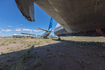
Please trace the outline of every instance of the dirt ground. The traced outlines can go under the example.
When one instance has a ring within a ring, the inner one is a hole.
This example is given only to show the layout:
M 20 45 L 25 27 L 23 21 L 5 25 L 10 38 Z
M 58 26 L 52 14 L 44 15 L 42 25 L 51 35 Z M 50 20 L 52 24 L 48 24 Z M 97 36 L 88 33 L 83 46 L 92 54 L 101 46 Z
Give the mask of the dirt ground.
M 105 38 L 103 37 L 62 37 L 61 40 L 53 39 L 46 39 L 38 38 L 32 39 L 14 38 L 0 38 L 0 70 L 105 70 Z

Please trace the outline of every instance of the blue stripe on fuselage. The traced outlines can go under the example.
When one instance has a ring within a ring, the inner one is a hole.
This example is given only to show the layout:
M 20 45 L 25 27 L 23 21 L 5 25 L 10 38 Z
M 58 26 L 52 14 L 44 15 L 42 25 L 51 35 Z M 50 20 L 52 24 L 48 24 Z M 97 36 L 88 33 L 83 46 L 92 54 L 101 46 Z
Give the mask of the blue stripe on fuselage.
M 48 31 L 52 30 L 53 18 L 52 19 L 51 17 L 49 26 Z M 45 34 L 47 36 L 48 35 L 47 32 L 48 34 L 47 30 L 46 32 L 42 34 L 42 38 Z

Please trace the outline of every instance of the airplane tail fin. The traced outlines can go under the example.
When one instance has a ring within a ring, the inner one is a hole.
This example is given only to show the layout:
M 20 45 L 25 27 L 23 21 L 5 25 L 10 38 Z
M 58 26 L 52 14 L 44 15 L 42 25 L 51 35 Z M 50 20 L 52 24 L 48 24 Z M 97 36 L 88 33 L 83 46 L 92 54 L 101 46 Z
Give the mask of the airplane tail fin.
M 38 29 L 48 32 L 49 31 L 38 27 Z
M 53 21 L 53 17 L 52 19 L 51 17 L 49 26 L 48 31 L 51 31 L 52 29 Z
M 48 32 L 51 31 L 52 33 L 52 28 L 53 18 L 51 18 L 48 30 L 43 29 L 38 27 L 38 29 Z

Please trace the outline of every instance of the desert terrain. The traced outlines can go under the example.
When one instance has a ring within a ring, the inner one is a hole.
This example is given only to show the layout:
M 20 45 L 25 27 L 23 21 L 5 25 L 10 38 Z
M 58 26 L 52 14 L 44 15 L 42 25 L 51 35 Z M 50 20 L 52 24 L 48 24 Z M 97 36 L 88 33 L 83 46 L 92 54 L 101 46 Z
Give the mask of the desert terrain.
M 16 38 L 0 38 L 0 70 L 105 70 L 105 38 L 103 37 L 61 37 L 61 40 L 54 39 L 48 38 L 50 39 L 36 38 L 32 39 Z

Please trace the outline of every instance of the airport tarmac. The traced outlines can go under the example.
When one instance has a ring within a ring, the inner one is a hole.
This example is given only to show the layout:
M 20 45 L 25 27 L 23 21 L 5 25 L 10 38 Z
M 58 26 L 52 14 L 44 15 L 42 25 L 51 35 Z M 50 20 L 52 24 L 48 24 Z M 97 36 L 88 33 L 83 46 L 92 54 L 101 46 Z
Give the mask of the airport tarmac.
M 15 38 L 0 38 L 0 70 L 105 70 L 105 38 L 103 37 L 61 37 L 61 40 L 53 39 L 50 38 L 50 39 L 37 38 L 33 39 Z

